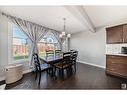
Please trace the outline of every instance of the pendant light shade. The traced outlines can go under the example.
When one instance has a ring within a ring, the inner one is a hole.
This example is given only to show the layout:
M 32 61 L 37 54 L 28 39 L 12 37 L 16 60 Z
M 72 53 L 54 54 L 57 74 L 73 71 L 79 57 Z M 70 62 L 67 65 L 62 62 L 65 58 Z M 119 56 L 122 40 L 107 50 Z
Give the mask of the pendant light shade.
M 71 34 L 67 34 L 67 37 L 70 38 L 71 36 Z
M 64 35 L 60 34 L 59 37 L 62 38 L 62 36 Z
M 63 36 L 65 36 L 65 32 L 63 30 L 62 35 Z

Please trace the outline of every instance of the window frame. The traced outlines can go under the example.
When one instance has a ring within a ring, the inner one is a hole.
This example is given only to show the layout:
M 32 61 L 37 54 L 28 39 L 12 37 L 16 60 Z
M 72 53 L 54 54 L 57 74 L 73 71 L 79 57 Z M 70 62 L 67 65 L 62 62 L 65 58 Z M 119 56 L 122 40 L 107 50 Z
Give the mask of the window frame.
M 44 45 L 49 44 L 50 44 L 54 45 L 54 48 L 57 48 L 55 46 L 57 43 L 59 46 L 59 44 L 58 40 L 56 39 L 54 35 L 49 32 L 49 33 L 46 34 L 45 37 L 41 38 L 42 39 L 46 39 L 46 41 L 45 42 L 41 42 L 41 40 L 37 43 L 37 47 L 38 45 L 39 44 L 46 44 Z M 57 40 L 57 42 L 48 42 L 47 41 L 48 37 L 46 36 L 49 35 L 49 39 L 50 38 L 54 41 L 54 37 L 56 41 Z M 60 46 L 59 47 L 58 45 L 58 49 L 60 49 Z M 39 51 L 39 47 L 38 46 L 38 51 Z M 39 52 L 37 53 L 40 54 Z M 52 38 L 52 36 L 53 36 L 53 37 Z M 46 49 L 45 48 L 45 50 L 46 50 Z
M 29 40 L 28 43 L 28 58 L 26 59 L 14 60 L 13 55 L 13 27 L 16 26 L 16 25 L 11 22 L 8 22 L 8 62 L 9 64 L 18 63 L 22 63 L 30 61 L 29 60 L 29 51 L 30 47 L 29 49 L 30 45 Z

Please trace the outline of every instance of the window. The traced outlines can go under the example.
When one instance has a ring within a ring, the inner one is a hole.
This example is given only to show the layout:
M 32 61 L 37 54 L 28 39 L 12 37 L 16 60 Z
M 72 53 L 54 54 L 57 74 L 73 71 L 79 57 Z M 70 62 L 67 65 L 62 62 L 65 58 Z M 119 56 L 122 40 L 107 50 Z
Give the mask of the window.
M 11 53 L 12 57 L 12 60 L 15 61 L 24 60 L 28 59 L 28 37 L 23 33 L 24 32 L 20 30 L 19 27 L 15 26 L 17 25 L 12 25 L 12 55 Z
M 56 50 L 60 49 L 59 44 L 57 40 L 52 33 L 48 33 L 39 41 L 38 46 L 39 55 L 41 56 L 45 56 L 46 52 L 46 50 Z

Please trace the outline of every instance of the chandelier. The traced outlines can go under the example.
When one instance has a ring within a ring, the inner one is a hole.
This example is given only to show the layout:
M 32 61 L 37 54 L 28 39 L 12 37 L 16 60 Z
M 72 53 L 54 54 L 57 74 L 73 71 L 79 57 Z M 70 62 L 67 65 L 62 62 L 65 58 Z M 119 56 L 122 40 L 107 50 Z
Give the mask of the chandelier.
M 64 24 L 63 31 L 59 36 L 63 42 L 67 39 L 65 38 L 70 38 L 71 36 L 71 34 L 66 34 L 66 18 L 63 18 Z

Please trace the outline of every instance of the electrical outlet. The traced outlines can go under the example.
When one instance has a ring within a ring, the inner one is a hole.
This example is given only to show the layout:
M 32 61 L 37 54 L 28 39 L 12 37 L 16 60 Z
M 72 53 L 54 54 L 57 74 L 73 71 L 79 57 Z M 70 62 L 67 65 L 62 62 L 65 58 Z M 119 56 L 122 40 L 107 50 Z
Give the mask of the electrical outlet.
M 125 84 L 121 84 L 121 88 L 123 89 L 127 89 L 127 84 L 123 83 Z

